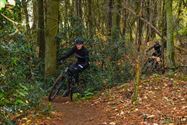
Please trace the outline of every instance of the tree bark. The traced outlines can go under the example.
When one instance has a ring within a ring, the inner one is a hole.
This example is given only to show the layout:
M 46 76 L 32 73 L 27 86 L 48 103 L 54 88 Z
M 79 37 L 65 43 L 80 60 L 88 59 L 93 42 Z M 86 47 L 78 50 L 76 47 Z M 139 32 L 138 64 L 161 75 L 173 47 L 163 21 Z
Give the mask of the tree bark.
M 141 0 L 139 4 L 140 5 L 139 8 L 139 12 L 138 12 L 140 16 L 137 21 L 137 31 L 136 42 L 138 46 L 138 51 L 140 51 L 140 47 L 142 43 L 142 35 L 143 31 L 142 33 L 143 29 L 143 23 L 141 19 L 142 16 L 143 18 L 143 10 L 142 12 L 143 6 L 143 1 Z
M 108 0 L 108 35 L 111 36 L 112 26 L 112 16 L 113 4 L 113 0 Z
M 166 8 L 165 6 L 166 10 L 167 26 L 167 62 L 169 69 L 174 69 L 175 67 L 174 52 L 174 46 L 173 31 L 173 25 L 174 25 L 173 21 L 172 6 L 172 0 L 166 0 L 166 4 L 165 2 Z
M 115 32 L 116 36 L 116 40 L 118 41 L 120 36 L 121 31 L 120 27 L 121 15 L 121 0 L 117 0 L 116 3 L 117 1 L 116 5 L 116 9 L 115 18 L 115 25 L 114 26 L 115 30 L 116 34 Z
M 39 6 L 36 0 L 32 0 L 33 6 L 33 21 L 32 30 L 35 30 L 37 26 L 38 20 L 38 6 Z M 39 2 L 39 1 L 38 0 L 38 2 Z
M 37 39 L 39 46 L 39 56 L 40 58 L 44 59 L 45 53 L 45 40 L 44 25 L 44 13 L 43 0 L 38 0 L 38 8 L 41 8 L 39 9 L 38 10 L 38 28 Z
M 92 8 L 93 10 L 92 5 L 92 0 L 88 0 L 88 25 L 90 38 L 93 38 L 94 31 L 93 26 L 93 17 L 92 12 L 93 14 Z
M 27 7 L 27 1 L 26 0 L 22 0 L 22 4 L 24 13 L 25 14 L 26 28 L 28 34 L 30 30 L 29 21 L 29 17 Z
M 162 25 L 161 23 L 162 30 L 162 34 L 161 38 L 162 48 L 161 47 L 162 53 L 162 61 L 163 59 L 162 64 L 164 68 L 165 66 L 165 62 L 164 55 L 165 51 L 164 51 L 166 44 L 166 39 L 163 38 L 165 38 L 167 34 L 166 33 L 167 28 L 166 27 L 166 17 L 165 4 L 165 0 L 163 0 L 162 5 L 163 3 L 162 8 Z
M 76 5 L 75 3 L 76 9 L 76 16 L 81 18 L 82 20 L 82 0 L 76 0 Z
M 58 15 L 59 9 L 59 0 L 47 0 L 47 6 L 46 23 L 46 36 L 45 53 L 45 76 L 47 76 L 55 73 L 56 69 L 56 58 L 57 46 L 55 38 L 56 34 L 57 36 L 58 28 L 58 19 L 59 13 Z

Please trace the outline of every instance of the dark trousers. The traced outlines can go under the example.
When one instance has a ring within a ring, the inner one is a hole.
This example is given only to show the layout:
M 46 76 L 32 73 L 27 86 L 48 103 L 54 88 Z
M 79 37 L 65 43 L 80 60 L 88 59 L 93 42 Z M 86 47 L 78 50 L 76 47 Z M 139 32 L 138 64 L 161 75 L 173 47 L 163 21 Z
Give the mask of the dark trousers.
M 79 77 L 79 73 L 86 69 L 88 66 L 89 65 L 83 65 L 79 63 L 75 63 L 75 64 L 70 65 L 68 69 L 68 71 L 69 75 L 73 76 L 75 78 L 75 82 L 78 82 Z

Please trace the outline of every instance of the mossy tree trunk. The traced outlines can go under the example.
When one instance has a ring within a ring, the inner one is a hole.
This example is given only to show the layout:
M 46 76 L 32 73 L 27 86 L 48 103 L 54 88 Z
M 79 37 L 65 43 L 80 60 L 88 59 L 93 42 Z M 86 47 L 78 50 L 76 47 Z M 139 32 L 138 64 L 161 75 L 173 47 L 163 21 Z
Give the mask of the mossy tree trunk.
M 166 0 L 166 4 L 165 2 L 166 8 L 165 6 L 166 10 L 167 26 L 167 62 L 169 69 L 174 69 L 175 67 L 174 52 L 174 45 L 173 32 L 174 26 L 173 28 L 174 24 L 173 22 L 172 7 L 172 0 Z
M 58 15 L 59 9 L 59 0 L 47 0 L 47 5 L 46 22 L 46 36 L 45 53 L 45 76 L 47 76 L 53 74 L 56 70 L 56 60 L 57 44 L 55 38 L 56 35 L 58 31 L 58 19 L 59 13 Z

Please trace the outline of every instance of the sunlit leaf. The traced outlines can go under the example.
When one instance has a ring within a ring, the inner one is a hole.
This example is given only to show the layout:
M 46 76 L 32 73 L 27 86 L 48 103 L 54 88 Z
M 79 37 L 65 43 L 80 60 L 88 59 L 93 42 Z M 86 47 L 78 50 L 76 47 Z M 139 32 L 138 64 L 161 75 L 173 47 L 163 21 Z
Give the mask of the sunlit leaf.
M 0 10 L 5 7 L 6 3 L 6 0 L 1 0 L 0 3 Z

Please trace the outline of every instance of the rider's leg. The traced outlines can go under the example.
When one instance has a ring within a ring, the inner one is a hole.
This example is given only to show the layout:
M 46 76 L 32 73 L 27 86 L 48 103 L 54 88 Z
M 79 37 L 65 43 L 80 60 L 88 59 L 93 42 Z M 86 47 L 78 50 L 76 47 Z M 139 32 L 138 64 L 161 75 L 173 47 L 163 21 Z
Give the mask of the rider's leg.
M 78 82 L 79 74 L 79 73 L 81 70 L 78 66 L 78 64 L 76 63 L 71 65 L 70 65 L 67 72 L 68 79 L 67 88 L 64 93 L 63 96 L 65 97 L 69 95 L 70 93 L 70 89 L 73 89 L 70 87 L 74 85 L 71 84 L 73 84 L 77 82 Z
M 79 80 L 79 73 L 86 69 L 88 67 L 86 66 L 82 66 L 81 64 L 77 63 L 74 64 L 70 66 L 70 71 L 72 75 L 75 79 L 75 82 L 78 82 Z

